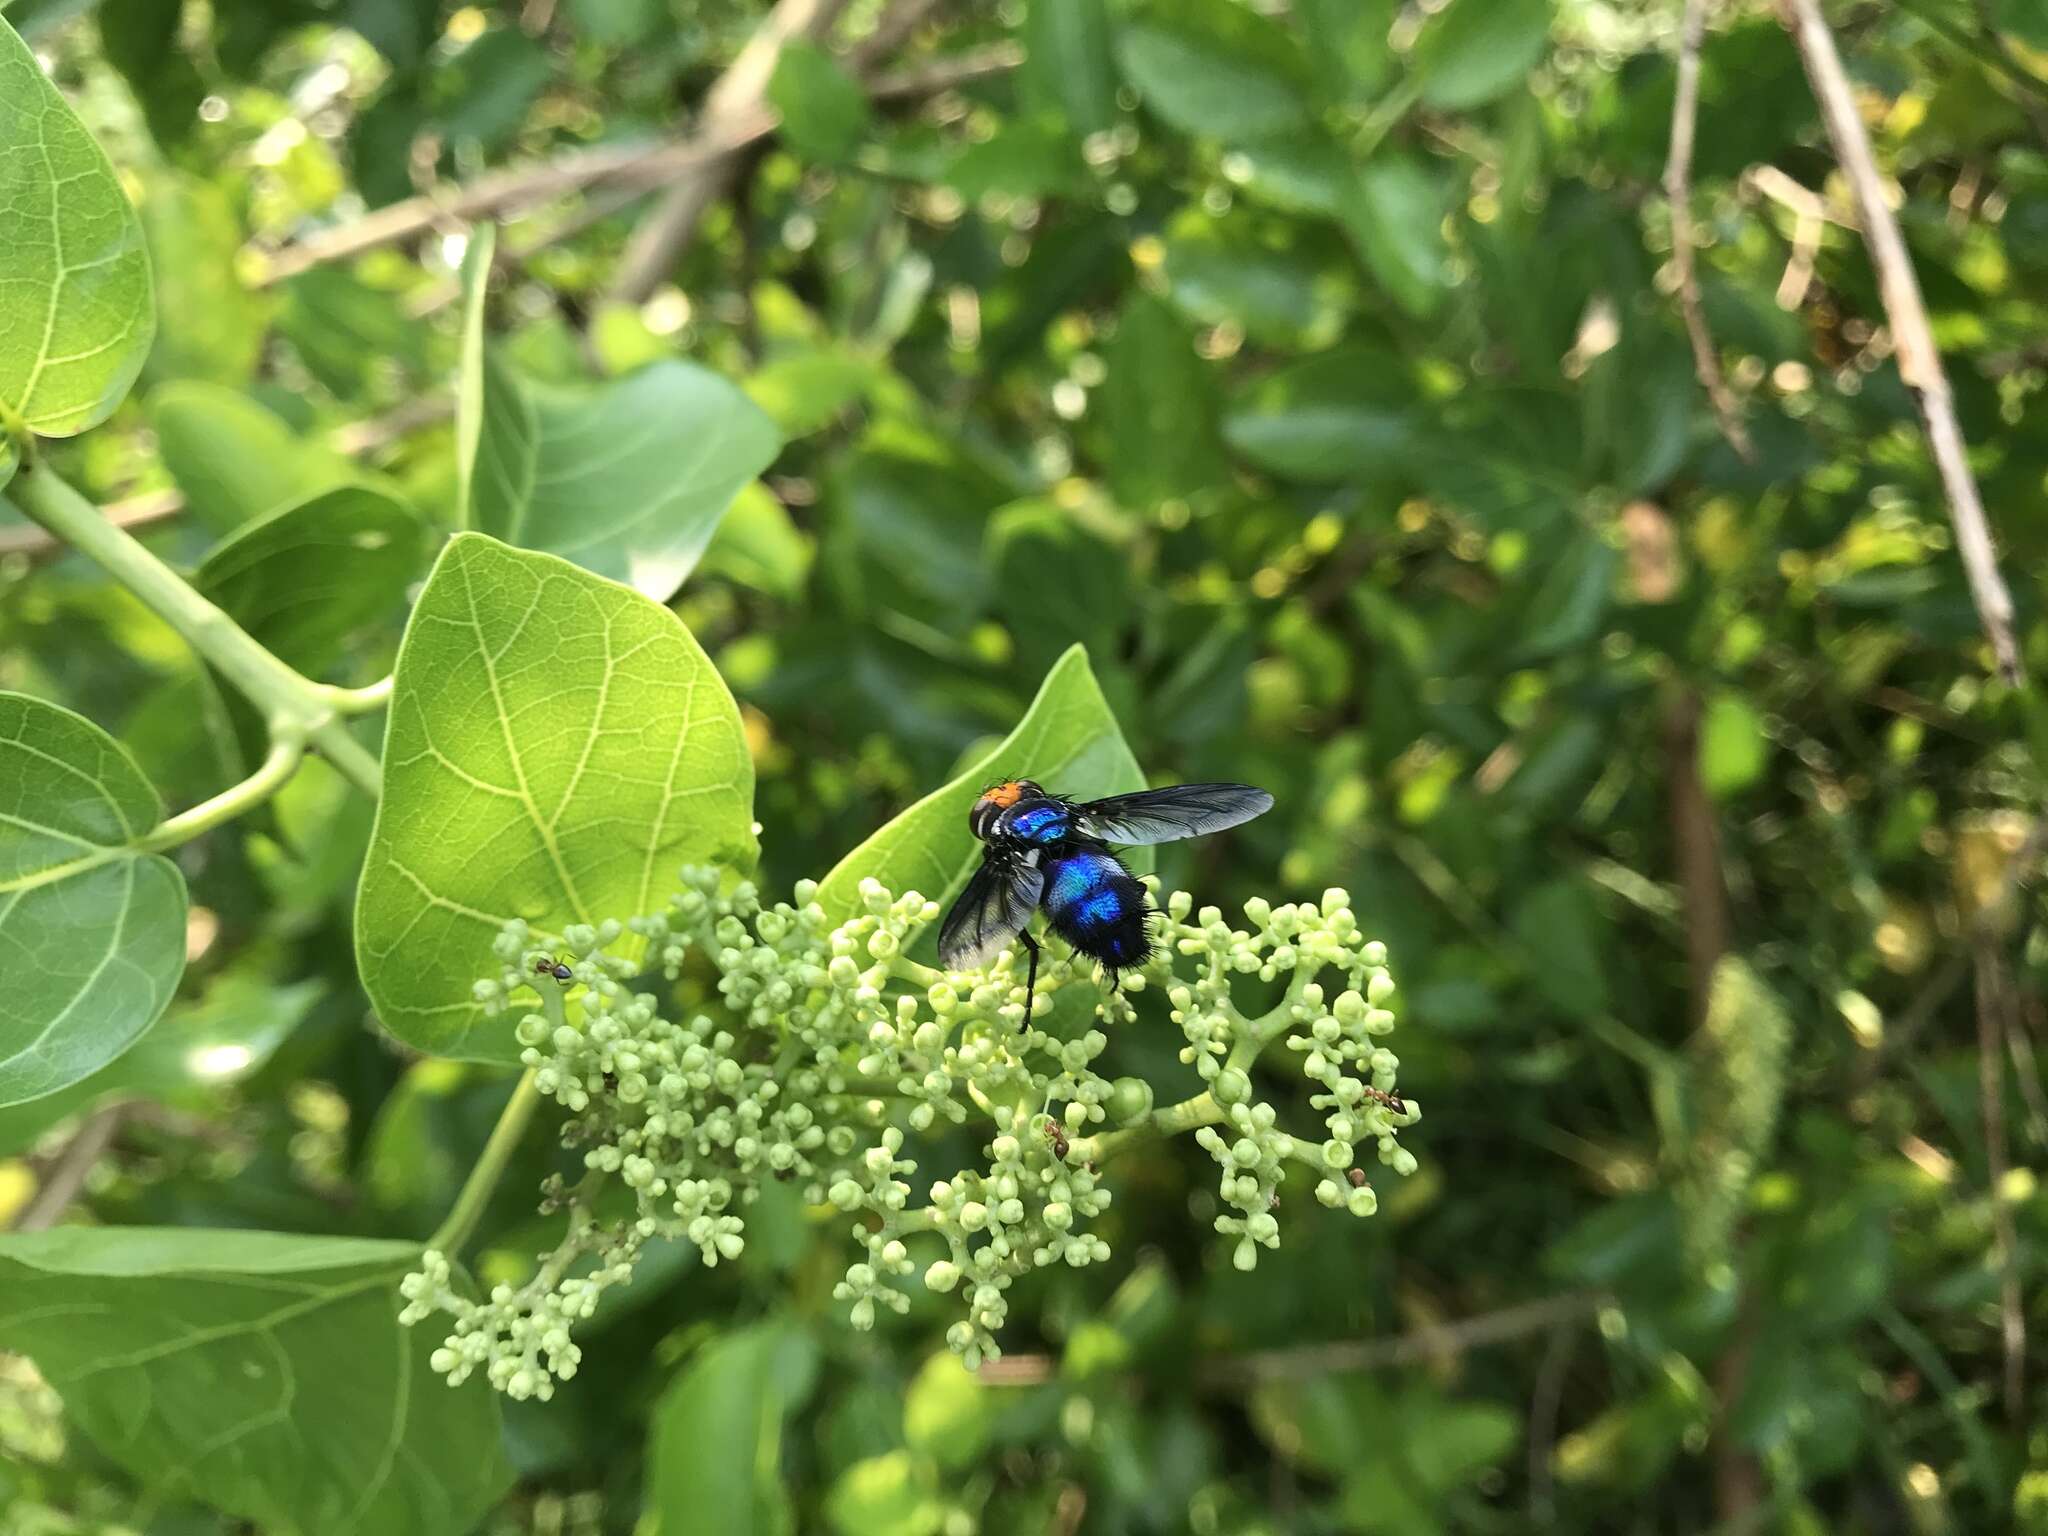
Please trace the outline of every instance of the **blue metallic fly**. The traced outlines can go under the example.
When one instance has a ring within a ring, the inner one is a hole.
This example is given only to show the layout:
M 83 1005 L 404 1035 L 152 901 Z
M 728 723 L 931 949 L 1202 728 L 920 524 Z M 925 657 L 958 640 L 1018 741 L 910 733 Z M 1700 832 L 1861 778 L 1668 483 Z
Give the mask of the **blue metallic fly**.
M 1113 982 L 1118 971 L 1142 965 L 1151 953 L 1146 892 L 1107 845 L 1152 845 L 1238 826 L 1272 808 L 1271 794 L 1245 784 L 1188 784 L 1080 803 L 1047 792 L 1036 782 L 1018 778 L 987 787 L 970 810 L 969 827 L 984 846 L 982 863 L 944 919 L 938 944 L 942 963 L 955 970 L 983 965 L 1020 937 L 1029 952 L 1027 999 L 1034 993 L 1040 946 L 1026 925 L 1042 905 L 1051 928 L 1077 952 L 1099 961 Z

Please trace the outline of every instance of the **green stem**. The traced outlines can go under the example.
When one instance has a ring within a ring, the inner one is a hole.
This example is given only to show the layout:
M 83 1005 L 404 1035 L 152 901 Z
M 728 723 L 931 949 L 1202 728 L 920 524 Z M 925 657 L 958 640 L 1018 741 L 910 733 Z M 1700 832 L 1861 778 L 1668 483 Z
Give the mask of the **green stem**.
M 446 1218 L 427 1241 L 427 1248 L 452 1257 L 472 1234 L 530 1120 L 539 1099 L 535 1069 L 524 1071 Z
M 325 695 L 336 710 L 343 714 L 367 713 L 388 704 L 393 694 L 395 677 L 388 674 L 376 682 L 360 688 L 327 687 Z
M 374 798 L 380 778 L 375 759 L 347 733 L 327 690 L 290 668 L 128 533 L 113 524 L 47 465 L 25 466 L 9 486 L 9 494 L 23 512 L 57 538 L 86 555 L 184 637 L 203 658 L 241 691 L 261 712 L 274 739 L 300 738 L 320 750 L 344 775 Z
M 274 738 L 265 760 L 248 778 L 196 806 L 166 820 L 131 845 L 136 852 L 157 852 L 178 846 L 247 811 L 276 792 L 294 774 L 304 755 L 303 739 L 295 734 L 283 733 Z
M 1223 1108 L 1210 1091 L 1205 1091 L 1184 1101 L 1156 1110 L 1133 1125 L 1071 1142 L 1068 1155 L 1069 1162 L 1100 1162 L 1141 1142 L 1172 1136 L 1204 1126 L 1221 1123 L 1225 1118 Z

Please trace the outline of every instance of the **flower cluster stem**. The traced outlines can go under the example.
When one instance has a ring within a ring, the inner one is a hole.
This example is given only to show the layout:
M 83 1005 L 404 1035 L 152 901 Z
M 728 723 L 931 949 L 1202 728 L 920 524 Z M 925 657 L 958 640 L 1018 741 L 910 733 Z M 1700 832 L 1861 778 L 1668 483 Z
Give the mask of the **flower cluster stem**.
M 22 511 L 56 537 L 87 556 L 173 628 L 260 710 L 274 741 L 297 740 L 323 753 L 355 786 L 374 798 L 378 793 L 380 774 L 376 759 L 349 734 L 331 690 L 302 676 L 271 652 L 126 531 L 115 525 L 46 464 L 25 465 L 7 489 Z
M 448 1215 L 428 1240 L 427 1249 L 452 1257 L 469 1238 L 496 1188 L 529 1123 L 540 1096 L 535 1083 L 536 1071 L 529 1069 L 522 1074 Z

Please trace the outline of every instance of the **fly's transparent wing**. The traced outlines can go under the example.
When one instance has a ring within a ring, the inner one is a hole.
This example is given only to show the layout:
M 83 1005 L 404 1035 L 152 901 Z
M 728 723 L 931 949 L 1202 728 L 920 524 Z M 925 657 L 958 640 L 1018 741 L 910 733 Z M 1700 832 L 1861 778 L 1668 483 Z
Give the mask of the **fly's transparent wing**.
M 940 929 L 939 946 L 940 960 L 950 970 L 972 969 L 986 964 L 1021 934 L 1040 900 L 1044 879 L 1035 850 L 1017 854 L 987 850 L 982 863 L 948 912 Z
M 1149 845 L 1205 834 L 1236 826 L 1269 810 L 1274 801 L 1268 792 L 1248 785 L 1232 783 L 1206 783 L 1181 785 L 1111 797 L 1078 806 L 1074 826 L 1085 835 L 1107 842 L 1128 845 Z

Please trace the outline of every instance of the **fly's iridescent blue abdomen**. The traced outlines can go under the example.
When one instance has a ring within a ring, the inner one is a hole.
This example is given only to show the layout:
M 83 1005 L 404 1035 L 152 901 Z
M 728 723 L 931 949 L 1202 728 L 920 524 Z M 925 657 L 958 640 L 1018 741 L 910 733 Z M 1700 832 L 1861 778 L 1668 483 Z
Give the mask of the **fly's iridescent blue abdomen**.
M 1053 857 L 1047 864 L 1043 903 L 1051 926 L 1077 950 L 1102 962 L 1112 971 L 1142 965 L 1151 949 L 1146 923 L 1148 904 L 1144 888 L 1113 855 L 1102 851 L 1083 849 Z

